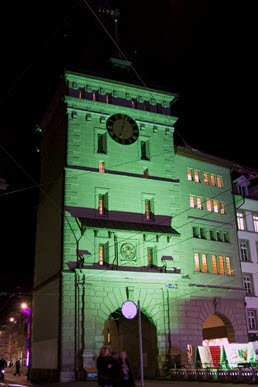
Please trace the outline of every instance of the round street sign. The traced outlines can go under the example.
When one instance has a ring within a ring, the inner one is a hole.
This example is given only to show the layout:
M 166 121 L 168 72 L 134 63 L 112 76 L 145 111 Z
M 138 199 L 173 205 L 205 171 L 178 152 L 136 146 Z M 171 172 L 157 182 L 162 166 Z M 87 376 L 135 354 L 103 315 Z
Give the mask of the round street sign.
M 133 303 L 135 302 L 129 301 L 125 301 L 127 302 L 124 302 L 121 308 L 121 311 L 123 315 L 126 319 L 133 319 L 137 314 L 137 306 Z

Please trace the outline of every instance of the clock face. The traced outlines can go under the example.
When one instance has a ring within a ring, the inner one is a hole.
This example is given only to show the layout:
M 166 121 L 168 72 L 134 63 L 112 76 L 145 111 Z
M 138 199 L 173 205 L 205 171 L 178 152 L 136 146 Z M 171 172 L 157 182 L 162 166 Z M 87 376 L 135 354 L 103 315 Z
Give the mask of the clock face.
M 107 130 L 111 138 L 115 141 L 120 144 L 127 145 L 133 144 L 138 139 L 139 135 L 139 130 L 137 125 L 135 121 L 127 115 L 123 114 L 115 114 L 110 117 L 107 121 Z
M 127 302 L 124 302 L 121 308 L 121 311 L 124 317 L 128 319 L 133 319 L 137 314 L 137 306 L 133 303 L 135 302 L 129 301 L 125 301 Z
M 134 259 L 136 254 L 136 250 L 133 244 L 129 243 L 124 243 L 121 247 L 121 253 L 123 257 L 124 258 L 128 260 L 132 260 Z

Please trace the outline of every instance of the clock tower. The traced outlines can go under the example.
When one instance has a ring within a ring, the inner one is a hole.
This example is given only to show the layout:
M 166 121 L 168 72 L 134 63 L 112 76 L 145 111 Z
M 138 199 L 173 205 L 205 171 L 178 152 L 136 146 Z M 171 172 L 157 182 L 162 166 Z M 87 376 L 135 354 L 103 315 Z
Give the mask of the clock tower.
M 169 329 L 168 320 L 166 283 L 175 284 L 181 270 L 175 262 L 177 251 L 172 244 L 180 235 L 171 219 L 176 214 L 179 180 L 176 175 L 174 159 L 173 128 L 176 118 L 170 115 L 170 104 L 175 98 L 174 94 L 65 70 L 64 80 L 41 124 L 44 135 L 41 146 L 41 183 L 49 185 L 49 190 L 40 202 L 38 212 L 35 271 L 34 321 L 39 321 L 33 326 L 31 371 L 32 379 L 49 374 L 63 382 L 81 378 L 85 369 L 95 368 L 95 358 L 103 344 L 117 352 L 125 350 L 137 376 L 139 360 L 137 332 L 137 319 L 126 320 L 120 310 L 125 301 L 140 302 L 142 310 L 144 370 L 146 376 L 153 377 L 159 374 L 167 355 L 167 344 L 164 338 Z M 47 313 L 51 313 L 52 323 L 47 325 Z M 49 360 L 49 349 L 52 354 Z

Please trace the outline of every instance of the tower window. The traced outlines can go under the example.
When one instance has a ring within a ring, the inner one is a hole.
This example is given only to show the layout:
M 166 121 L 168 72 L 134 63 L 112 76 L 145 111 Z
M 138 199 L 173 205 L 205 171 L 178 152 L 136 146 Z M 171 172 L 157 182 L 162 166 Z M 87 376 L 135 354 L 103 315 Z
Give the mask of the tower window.
M 144 160 L 150 160 L 150 155 L 149 140 L 145 140 L 147 141 L 141 141 L 141 159 Z
M 97 152 L 100 153 L 106 154 L 107 152 L 107 139 L 106 134 L 107 133 L 103 134 L 98 133 L 97 142 Z
M 144 178 L 149 178 L 148 169 L 148 168 L 144 170 Z
M 105 245 L 101 244 L 99 246 L 99 265 L 103 265 L 104 263 L 104 246 Z
M 151 201 L 149 200 L 145 200 L 145 218 L 146 220 L 150 220 L 151 218 Z
M 148 266 L 150 266 L 154 264 L 153 259 L 153 248 L 149 248 L 148 247 L 147 252 Z
M 223 256 L 219 256 L 219 262 L 220 274 L 225 274 L 224 269 L 224 258 Z
M 206 254 L 202 254 L 202 262 L 203 272 L 208 272 L 207 263 L 207 259 Z
M 99 165 L 99 171 L 100 173 L 104 173 L 105 171 L 105 163 L 104 162 L 100 162 Z
M 103 216 L 107 216 L 108 214 L 108 200 L 107 193 L 105 194 L 100 194 L 98 197 L 98 211 L 99 215 Z

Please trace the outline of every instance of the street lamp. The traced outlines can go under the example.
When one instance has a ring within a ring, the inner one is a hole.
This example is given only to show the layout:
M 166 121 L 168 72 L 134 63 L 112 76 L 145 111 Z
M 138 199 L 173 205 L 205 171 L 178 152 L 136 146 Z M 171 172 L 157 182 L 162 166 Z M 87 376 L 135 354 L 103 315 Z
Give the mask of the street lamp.
M 21 306 L 22 309 L 27 309 L 28 305 L 26 303 L 22 303 Z

